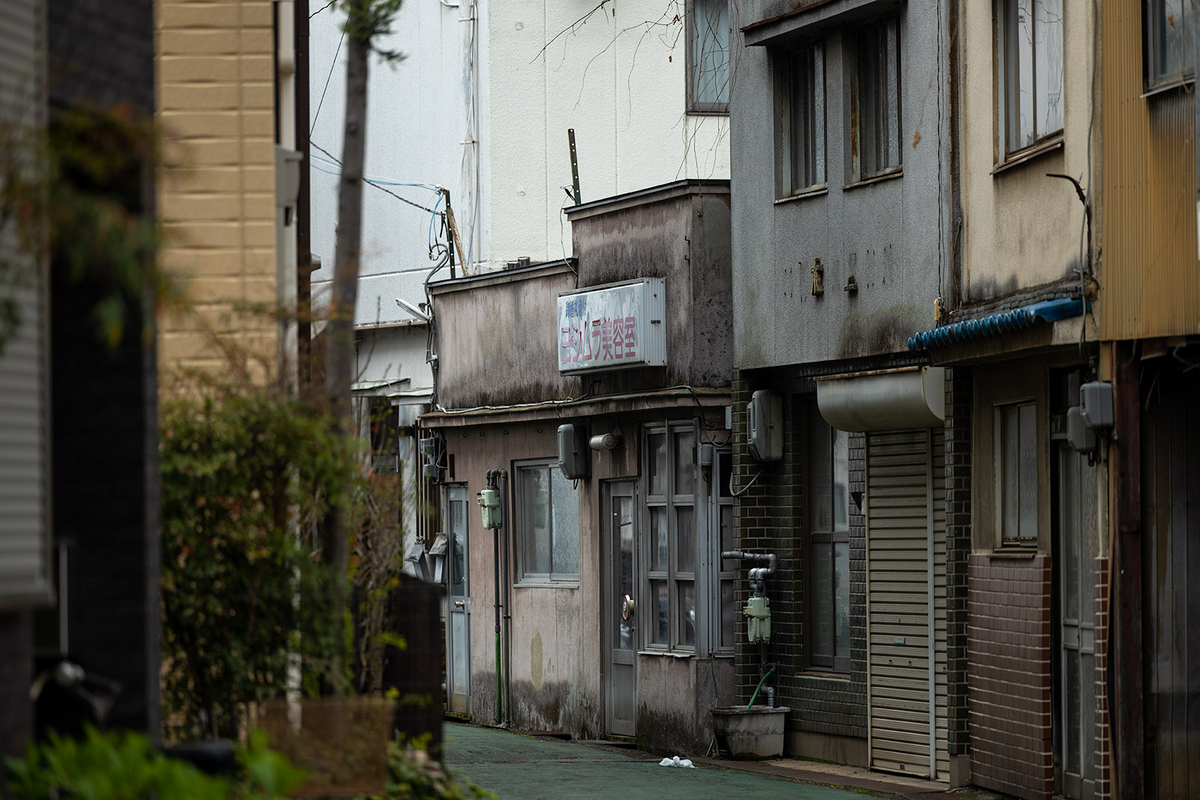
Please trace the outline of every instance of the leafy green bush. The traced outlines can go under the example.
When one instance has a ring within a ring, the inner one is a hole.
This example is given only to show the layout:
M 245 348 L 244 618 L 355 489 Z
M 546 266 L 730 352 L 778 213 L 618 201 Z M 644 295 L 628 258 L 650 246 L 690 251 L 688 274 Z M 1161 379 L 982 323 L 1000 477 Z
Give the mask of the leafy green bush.
M 293 655 L 301 657 L 306 690 L 314 694 L 319 684 L 343 686 L 347 683 L 349 627 L 334 615 L 332 599 L 345 589 L 344 580 L 320 562 L 316 526 L 333 503 L 345 506 L 358 464 L 349 442 L 337 433 L 331 418 L 266 388 L 209 389 L 209 394 L 166 400 L 160 408 L 164 700 L 169 735 L 238 738 L 247 704 L 284 693 Z
M 291 766 L 284 757 L 268 749 L 263 736 L 251 735 L 249 747 L 239 749 L 238 758 L 243 776 L 236 780 L 205 775 L 188 763 L 169 758 L 156 751 L 144 735 L 133 733 L 99 733 L 90 728 L 82 742 L 52 734 L 46 743 L 30 744 L 25 759 L 6 758 L 8 770 L 7 787 L 12 796 L 24 800 L 142 800 L 146 798 L 185 798 L 189 800 L 269 800 L 286 797 L 303 779 L 303 774 Z
M 476 784 L 464 775 L 457 775 L 430 757 L 422 747 L 406 746 L 402 741 L 394 741 L 389 746 L 388 770 L 389 774 L 386 795 L 372 800 L 433 800 L 440 797 L 449 800 L 488 800 L 497 796 Z

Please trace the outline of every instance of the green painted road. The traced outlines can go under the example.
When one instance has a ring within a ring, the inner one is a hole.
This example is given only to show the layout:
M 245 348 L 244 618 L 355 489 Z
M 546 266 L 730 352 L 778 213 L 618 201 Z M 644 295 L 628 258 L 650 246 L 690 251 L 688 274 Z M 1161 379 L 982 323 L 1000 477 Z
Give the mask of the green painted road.
M 644 798 L 686 798 L 690 800 L 750 800 L 756 798 L 802 798 L 806 800 L 862 800 L 864 794 L 759 775 L 704 768 L 664 767 L 645 753 L 612 747 L 526 736 L 502 730 L 447 722 L 444 727 L 446 765 L 454 772 L 468 776 L 476 783 L 506 800 L 586 800 L 606 798 L 637 800 Z

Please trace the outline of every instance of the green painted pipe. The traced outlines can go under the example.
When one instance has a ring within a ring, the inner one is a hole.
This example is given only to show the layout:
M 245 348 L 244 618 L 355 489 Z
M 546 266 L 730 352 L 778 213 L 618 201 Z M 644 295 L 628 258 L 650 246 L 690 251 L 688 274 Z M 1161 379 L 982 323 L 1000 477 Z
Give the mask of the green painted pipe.
M 766 671 L 760 680 L 747 706 L 747 711 L 752 707 L 757 696 L 767 678 L 773 673 L 773 668 Z

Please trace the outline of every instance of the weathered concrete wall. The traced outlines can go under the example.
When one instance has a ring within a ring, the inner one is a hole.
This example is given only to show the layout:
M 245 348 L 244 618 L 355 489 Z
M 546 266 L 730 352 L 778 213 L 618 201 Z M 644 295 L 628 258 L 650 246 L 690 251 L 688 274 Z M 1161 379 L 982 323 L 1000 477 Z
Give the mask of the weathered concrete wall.
M 579 286 L 587 287 L 646 277 L 664 277 L 666 286 L 667 370 L 639 370 L 596 374 L 599 392 L 613 392 L 685 384 L 708 387 L 725 387 L 731 383 L 733 362 L 732 341 L 732 296 L 729 191 L 727 182 L 677 182 L 636 197 L 612 198 L 569 213 L 579 266 Z
M 580 512 L 580 582 L 551 588 L 514 586 L 510 591 L 512 605 L 511 658 L 513 702 L 510 716 L 515 727 L 530 730 L 563 730 L 585 738 L 602 735 L 603 711 L 600 677 L 601 653 L 599 631 L 600 590 L 599 535 L 595 526 L 599 516 L 593 503 L 595 481 L 579 482 Z M 512 510 L 512 472 L 515 461 L 555 457 L 557 420 L 533 423 L 446 430 L 447 453 L 455 455 L 453 482 L 465 482 L 470 496 L 484 487 L 487 469 L 509 469 L 510 485 L 506 514 Z M 471 614 L 472 717 L 486 722 L 495 720 L 496 687 L 494 534 L 483 528 L 479 510 L 472 505 L 468 514 Z M 510 545 L 510 568 L 515 576 L 515 549 Z
M 741 369 L 812 362 L 906 351 L 908 335 L 934 324 L 934 300 L 949 287 L 949 149 L 946 133 L 948 76 L 945 2 L 893 5 L 842 0 L 794 14 L 795 0 L 762 0 L 742 5 L 742 25 L 793 13 L 777 24 L 766 46 L 746 46 L 744 37 L 735 30 L 732 56 L 738 68 L 731 99 L 731 159 L 733 174 L 733 216 L 735 360 Z M 902 177 L 851 186 L 851 37 L 865 16 L 889 11 L 899 14 Z M 777 161 L 774 56 L 804 36 L 821 35 L 825 45 L 825 124 L 827 192 L 776 202 Z M 819 258 L 824 269 L 824 295 L 813 297 L 811 270 Z M 858 293 L 843 291 L 853 274 Z
M 575 288 L 575 276 L 568 266 L 561 264 L 431 284 L 437 331 L 436 351 L 439 357 L 438 403 L 448 409 L 538 401 L 572 396 L 578 385 L 578 379 L 560 377 L 557 367 L 556 295 Z
M 1072 278 L 1072 271 L 1082 265 L 1081 232 L 1084 221 L 1083 207 L 1069 181 L 1047 177 L 1047 172 L 1082 177 L 1083 186 L 1099 185 L 1099 124 L 1093 129 L 1097 140 L 1089 163 L 1088 140 L 1090 119 L 1095 107 L 1090 100 L 1094 57 L 1092 7 L 1086 4 L 1063 15 L 1063 64 L 1064 122 L 1061 146 L 1017 165 L 992 173 L 1003 158 L 998 101 L 1000 92 L 995 54 L 996 25 L 991 5 L 959 0 L 961 72 L 960 115 L 956 120 L 961 155 L 960 180 L 963 223 L 961 281 L 964 305 L 990 301 L 1052 282 Z M 1097 218 L 1096 243 L 1099 247 Z
M 678 658 L 666 655 L 639 655 L 637 679 L 637 740 L 640 746 L 652 751 L 665 752 L 686 748 L 693 754 L 706 752 L 712 740 L 712 708 L 734 704 L 733 679 L 734 666 L 731 658 L 703 657 Z

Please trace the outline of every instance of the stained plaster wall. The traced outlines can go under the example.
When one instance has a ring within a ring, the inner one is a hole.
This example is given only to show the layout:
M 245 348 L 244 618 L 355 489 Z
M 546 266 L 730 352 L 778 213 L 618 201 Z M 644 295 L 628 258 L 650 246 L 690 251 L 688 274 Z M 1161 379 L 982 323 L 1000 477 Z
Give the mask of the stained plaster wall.
M 731 98 L 731 164 L 738 178 L 733 185 L 733 216 L 735 360 L 740 369 L 904 352 L 908 335 L 934 325 L 934 300 L 948 289 L 949 193 L 947 10 L 945 0 L 928 4 L 834 1 L 797 13 L 794 2 L 765 0 L 743 4 L 743 23 L 782 18 L 757 30 L 766 44 L 751 46 L 735 31 L 732 58 L 739 67 Z M 851 36 L 861 23 L 898 13 L 900 38 L 902 176 L 850 188 Z M 811 36 L 822 36 L 825 43 L 825 124 L 827 193 L 778 202 L 774 59 L 787 48 Z M 819 257 L 824 269 L 824 296 L 813 297 L 811 268 Z M 859 288 L 854 294 L 843 290 L 852 274 Z
M 608 392 L 685 384 L 708 387 L 725 387 L 730 384 L 733 364 L 732 339 L 729 183 L 723 182 L 675 182 L 638 197 L 614 198 L 569 212 L 579 267 L 579 286 L 588 287 L 647 277 L 662 277 L 665 281 L 667 368 L 663 370 L 640 370 L 600 374 L 597 391 Z
M 1094 23 L 1091 4 L 1063 4 L 1063 91 L 1064 123 L 1061 146 L 1000 171 L 995 169 L 1005 161 L 1001 127 L 999 63 L 996 53 L 997 30 L 992 4 L 959 0 L 961 73 L 960 106 L 956 122 L 961 155 L 960 182 L 962 225 L 962 304 L 986 302 L 1046 284 L 1073 278 L 1085 256 L 1083 207 L 1069 181 L 1046 177 L 1049 172 L 1081 178 L 1085 189 L 1100 185 L 1099 125 L 1094 125 L 1092 147 L 1089 152 L 1089 124 L 1100 99 L 1092 100 L 1094 56 Z M 1095 241 L 1099 245 L 1099 217 L 1093 220 Z
M 560 377 L 557 367 L 557 294 L 575 288 L 575 275 L 566 264 L 507 271 L 430 285 L 437 327 L 436 351 L 439 355 L 438 402 L 448 409 L 527 402 L 568 397 L 578 383 L 577 379 Z

